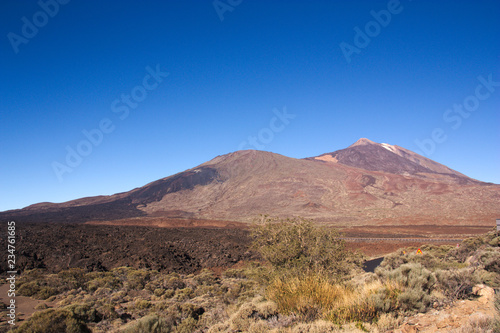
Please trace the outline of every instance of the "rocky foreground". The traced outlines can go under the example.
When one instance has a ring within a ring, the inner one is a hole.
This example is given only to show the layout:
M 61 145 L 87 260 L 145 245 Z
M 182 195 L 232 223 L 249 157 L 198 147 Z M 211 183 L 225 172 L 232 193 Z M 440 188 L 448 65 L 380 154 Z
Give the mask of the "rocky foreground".
M 422 313 L 409 317 L 405 318 L 404 322 L 399 328 L 394 330 L 394 333 L 403 333 L 424 332 L 428 333 L 441 332 L 459 333 L 460 332 L 488 332 L 488 323 L 492 321 L 499 315 L 495 307 L 495 290 L 482 284 L 474 287 L 473 292 L 478 298 L 474 300 L 461 300 L 452 305 L 440 310 L 434 309 L 426 313 Z

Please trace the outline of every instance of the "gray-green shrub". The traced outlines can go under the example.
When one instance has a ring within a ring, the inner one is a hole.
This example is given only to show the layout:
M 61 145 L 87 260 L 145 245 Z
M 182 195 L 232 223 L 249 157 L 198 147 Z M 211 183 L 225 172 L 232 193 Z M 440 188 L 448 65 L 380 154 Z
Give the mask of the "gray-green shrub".
M 279 274 L 291 276 L 313 272 L 320 273 L 336 279 L 346 276 L 355 265 L 355 256 L 345 249 L 345 241 L 339 238 L 339 233 L 334 230 L 316 226 L 309 220 L 297 218 L 282 220 L 274 218 L 263 217 L 263 221 L 258 223 L 252 230 L 253 247 Z

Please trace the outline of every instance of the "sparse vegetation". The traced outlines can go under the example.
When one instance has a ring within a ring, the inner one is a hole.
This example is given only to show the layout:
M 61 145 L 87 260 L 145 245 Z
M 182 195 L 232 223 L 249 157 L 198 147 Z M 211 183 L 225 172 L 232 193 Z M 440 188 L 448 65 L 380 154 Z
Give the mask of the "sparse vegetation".
M 91 319 L 87 317 L 82 317 L 69 309 L 64 308 L 62 309 L 50 309 L 38 312 L 37 312 L 26 322 L 21 325 L 12 332 L 21 333 L 56 333 L 65 332 L 84 333 L 91 332 L 84 321 L 91 321 Z
M 17 328 L 14 332 L 256 332 L 382 332 L 394 329 L 403 323 L 403 317 L 448 305 L 458 299 L 473 298 L 472 288 L 480 283 L 498 288 L 499 278 L 498 259 L 500 254 L 499 239 L 494 232 L 467 240 L 460 247 L 446 246 L 422 246 L 423 254 L 417 256 L 414 249 L 408 248 L 387 256 L 375 273 L 365 273 L 359 268 L 360 256 L 346 250 L 343 242 L 335 231 L 318 227 L 304 219 L 280 220 L 266 218 L 253 231 L 254 246 L 266 262 L 251 262 L 239 268 L 228 269 L 219 274 L 207 269 L 189 275 L 123 267 L 104 272 L 89 272 L 79 269 L 64 270 L 56 274 L 49 274 L 39 269 L 24 272 L 16 283 L 19 294 L 45 300 L 32 317 Z M 461 331 L 494 332 L 500 328 L 498 318 L 477 316 L 471 319 Z M 500 307 L 500 295 L 496 294 L 496 307 Z
M 300 218 L 283 220 L 263 216 L 252 232 L 253 248 L 260 253 L 265 260 L 270 263 L 276 276 L 289 277 L 314 274 L 325 276 L 331 279 L 339 280 L 347 276 L 354 267 L 356 263 L 360 263 L 360 257 L 356 256 L 345 249 L 345 243 L 340 237 L 339 233 L 332 229 L 315 226 L 312 221 Z

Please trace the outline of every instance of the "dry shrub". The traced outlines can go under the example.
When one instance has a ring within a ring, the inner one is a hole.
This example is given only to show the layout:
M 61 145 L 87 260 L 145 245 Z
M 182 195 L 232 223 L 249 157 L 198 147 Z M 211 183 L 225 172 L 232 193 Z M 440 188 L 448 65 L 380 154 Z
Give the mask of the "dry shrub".
M 500 248 L 496 247 L 482 247 L 475 252 L 469 259 L 470 265 L 484 268 L 487 271 L 493 273 L 500 274 Z
M 277 303 L 279 314 L 297 314 L 301 320 L 310 321 L 322 318 L 338 324 L 356 321 L 370 321 L 377 317 L 380 311 L 389 311 L 398 308 L 398 296 L 400 292 L 400 286 L 396 283 L 390 281 L 383 284 L 378 280 L 368 283 L 357 289 L 334 283 L 320 276 L 309 275 L 303 278 L 287 279 L 276 279 L 269 286 L 266 291 L 267 298 Z
M 141 299 L 140 299 L 136 301 L 134 305 L 136 309 L 141 310 L 143 310 L 149 308 L 151 306 L 151 302 L 147 300 Z
M 208 331 L 208 333 L 221 333 L 230 332 L 229 323 L 226 322 L 224 323 L 218 323 L 210 327 L 210 328 Z
M 180 302 L 188 300 L 193 297 L 194 293 L 192 288 L 186 287 L 188 288 L 181 289 L 177 289 L 175 293 L 175 299 Z
M 194 318 L 190 317 L 183 319 L 180 324 L 176 326 L 175 332 L 178 333 L 190 333 L 194 332 L 197 327 L 197 322 Z
M 119 290 L 122 286 L 122 284 L 120 280 L 111 274 L 103 274 L 100 276 L 98 276 L 87 282 L 86 287 L 88 291 L 93 292 L 100 288 L 108 288 L 112 290 Z
M 255 281 L 247 279 L 234 279 L 225 279 L 221 282 L 220 291 L 222 295 L 224 302 L 229 303 L 235 303 L 233 302 L 241 303 L 245 302 L 254 298 L 256 294 L 263 287 Z
M 263 216 L 261 221 L 252 229 L 253 247 L 266 261 L 270 263 L 278 275 L 290 277 L 312 273 L 319 273 L 333 279 L 340 279 L 346 276 L 358 263 L 356 256 L 346 250 L 344 240 L 339 238 L 339 233 L 334 230 L 315 226 L 312 221 L 298 218 L 283 220 Z
M 208 327 L 212 328 L 213 326 L 221 326 L 217 324 L 223 323 L 227 321 L 229 317 L 227 312 L 227 308 L 224 304 L 216 303 L 212 307 L 208 308 L 206 312 L 200 317 L 198 323 L 200 327 Z M 226 326 L 229 327 L 229 323 L 226 323 Z M 219 328 L 215 327 L 214 330 Z
M 486 243 L 485 239 L 481 236 L 476 236 L 478 237 L 473 237 L 463 240 L 458 248 L 456 248 L 449 253 L 448 258 L 451 259 L 455 258 L 460 262 L 465 262 L 469 256 L 470 256 L 478 249 Z
M 35 305 L 35 309 L 40 310 L 44 310 L 49 308 L 47 304 L 45 303 L 42 303 L 38 304 L 36 307 Z
M 376 324 L 377 328 L 382 332 L 389 331 L 396 328 L 400 326 L 402 322 L 402 319 L 397 317 L 392 313 L 383 313 L 379 318 Z
M 402 287 L 393 281 L 387 281 L 383 284 L 379 279 L 365 284 L 360 288 L 353 290 L 347 288 L 344 297 L 339 300 L 334 308 L 327 312 L 324 318 L 336 323 L 341 324 L 352 322 L 370 322 L 377 318 L 382 313 L 396 311 L 399 307 L 399 297 Z
M 226 278 L 244 279 L 247 278 L 246 270 L 244 269 L 226 269 L 222 274 L 223 277 Z
M 102 315 L 103 319 L 108 320 L 113 320 L 118 318 L 119 316 L 115 309 L 115 305 L 111 303 L 105 303 L 98 308 L 99 313 Z
M 291 329 L 284 332 L 297 333 L 356 333 L 362 333 L 366 331 L 361 329 L 356 328 L 351 325 L 340 327 L 337 325 L 327 321 L 322 320 L 318 320 L 310 323 L 301 323 L 295 326 Z
M 427 269 L 432 271 L 439 269 L 460 268 L 466 266 L 462 263 L 452 256 L 456 253 L 456 248 L 450 245 L 443 245 L 439 246 L 435 245 L 423 245 L 419 248 L 422 250 L 422 254 L 416 254 L 417 248 L 409 248 L 401 249 L 393 253 L 386 255 L 380 267 L 390 270 L 394 270 L 403 265 L 411 263 L 420 264 Z M 403 255 L 403 251 L 407 253 Z
M 207 269 L 203 269 L 202 271 L 193 278 L 194 282 L 199 286 L 202 285 L 206 286 L 210 286 L 214 285 L 217 281 L 218 279 L 213 271 Z
M 479 283 L 478 279 L 475 275 L 475 269 L 471 268 L 466 268 L 458 270 L 446 270 L 448 271 L 441 270 L 436 272 L 436 275 L 443 293 L 451 302 L 458 299 L 465 299 L 471 295 L 473 286 Z
M 186 285 L 182 278 L 177 274 L 176 273 L 172 273 L 163 278 L 162 285 L 163 289 L 171 289 L 173 290 L 182 289 L 186 287 Z
M 62 332 L 85 333 L 89 333 L 91 332 L 83 321 L 70 311 L 65 309 L 49 309 L 43 311 L 35 312 L 31 318 L 22 324 L 16 329 L 11 332 L 17 333 L 58 333 Z
M 399 307 L 403 310 L 409 311 L 416 310 L 422 312 L 426 310 L 432 302 L 432 299 L 430 295 L 431 291 L 433 290 L 437 280 L 435 274 L 426 269 L 425 267 L 418 263 L 408 263 L 410 264 L 405 264 L 394 270 L 387 270 L 383 268 L 377 268 L 376 273 L 387 282 L 393 282 L 403 287 L 402 291 L 397 297 Z
M 172 332 L 172 324 L 155 314 L 152 314 L 127 324 L 121 332 L 126 333 L 168 333 Z
M 303 320 L 311 321 L 320 317 L 323 311 L 327 311 L 335 307 L 339 299 L 343 298 L 347 295 L 348 290 L 340 285 L 334 284 L 320 276 L 314 276 L 310 275 L 303 278 L 284 279 L 280 278 L 276 278 L 266 289 L 266 296 L 277 304 L 279 312 L 286 315 L 291 314 L 296 314 Z
M 270 330 L 269 325 L 267 322 L 260 320 L 255 322 L 250 325 L 247 332 L 250 333 L 268 333 Z
M 265 320 L 266 321 L 273 316 L 277 316 L 277 306 L 273 303 L 265 300 L 261 297 L 257 297 L 250 302 L 244 303 L 229 319 L 229 328 L 238 331 L 249 332 L 252 326 L 254 331 L 259 331 L 263 326 L 265 324 L 269 331 L 269 323 L 259 323 L 260 322 Z

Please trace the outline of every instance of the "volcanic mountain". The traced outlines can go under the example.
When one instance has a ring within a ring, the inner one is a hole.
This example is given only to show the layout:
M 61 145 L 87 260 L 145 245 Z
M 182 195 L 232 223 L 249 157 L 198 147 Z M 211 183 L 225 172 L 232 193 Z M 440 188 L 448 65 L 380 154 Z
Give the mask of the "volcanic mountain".
M 470 225 L 491 224 L 500 214 L 500 185 L 477 181 L 447 167 L 401 147 L 360 139 L 348 148 L 304 159 L 296 159 L 269 152 L 250 150 L 239 151 L 220 156 L 189 170 L 153 182 L 130 191 L 109 196 L 89 197 L 58 204 L 50 203 L 39 203 L 20 210 L 7 211 L 0 214 L 0 219 L 36 222 L 87 222 L 112 221 L 116 224 L 137 224 L 176 218 L 178 219 L 250 222 L 261 213 L 276 216 L 302 216 L 333 225 L 408 224 L 457 224 Z

